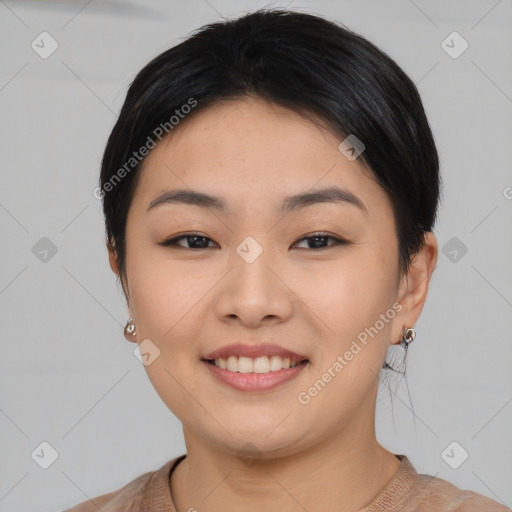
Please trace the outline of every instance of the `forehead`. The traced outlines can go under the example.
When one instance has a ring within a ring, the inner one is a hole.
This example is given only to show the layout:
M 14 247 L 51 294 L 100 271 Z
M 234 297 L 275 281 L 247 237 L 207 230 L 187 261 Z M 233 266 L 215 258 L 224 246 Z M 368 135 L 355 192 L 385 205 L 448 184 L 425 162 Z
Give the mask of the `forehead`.
M 134 201 L 144 201 L 146 209 L 157 196 L 171 189 L 193 189 L 225 198 L 230 210 L 260 210 L 266 202 L 277 211 L 284 198 L 296 194 L 336 186 L 360 198 L 368 211 L 391 207 L 384 191 L 373 179 L 370 172 L 358 160 L 351 161 L 337 148 L 343 139 L 322 126 L 286 108 L 255 98 L 219 102 L 194 113 L 180 122 L 167 137 L 150 152 L 144 161 Z

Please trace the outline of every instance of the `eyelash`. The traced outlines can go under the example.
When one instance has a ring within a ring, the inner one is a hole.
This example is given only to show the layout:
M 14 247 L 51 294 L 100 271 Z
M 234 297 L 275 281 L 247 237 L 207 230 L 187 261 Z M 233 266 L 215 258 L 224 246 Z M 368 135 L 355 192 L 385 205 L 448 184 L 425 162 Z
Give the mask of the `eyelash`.
M 305 240 L 309 240 L 315 238 L 324 238 L 334 240 L 334 244 L 330 246 L 313 249 L 300 249 L 303 250 L 311 250 L 317 252 L 327 249 L 342 245 L 347 245 L 350 243 L 343 239 L 329 235 L 329 234 L 321 232 L 316 232 L 308 236 L 300 239 L 295 243 Z M 211 241 L 211 239 L 200 234 L 196 232 L 197 233 L 188 233 L 172 238 L 161 243 L 162 246 L 169 247 L 175 246 L 178 248 L 183 249 L 196 250 L 196 251 L 208 249 L 209 247 L 194 248 L 190 247 L 186 247 L 178 246 L 176 243 L 182 239 L 192 238 L 196 237 L 205 239 Z

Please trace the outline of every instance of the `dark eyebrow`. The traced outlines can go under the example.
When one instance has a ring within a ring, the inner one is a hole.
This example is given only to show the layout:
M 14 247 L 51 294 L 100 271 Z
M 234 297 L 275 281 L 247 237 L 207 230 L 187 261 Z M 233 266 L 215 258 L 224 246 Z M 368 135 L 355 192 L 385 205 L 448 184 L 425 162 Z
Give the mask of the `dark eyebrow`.
M 351 192 L 335 186 L 334 186 L 310 192 L 306 192 L 286 197 L 279 210 L 282 215 L 314 204 L 327 202 L 332 203 L 341 203 L 352 204 L 367 214 L 369 213 L 362 200 Z M 198 206 L 204 208 L 230 213 L 227 203 L 223 198 L 196 191 L 183 189 L 168 191 L 159 196 L 150 203 L 148 211 L 157 206 L 163 204 L 185 204 Z
M 148 211 L 157 206 L 163 204 L 178 204 L 178 203 L 198 206 L 202 208 L 212 209 L 221 211 L 228 213 L 229 209 L 225 200 L 221 198 L 204 193 L 191 190 L 180 189 L 168 191 L 159 196 L 149 204 Z
M 344 203 L 353 205 L 368 214 L 368 210 L 360 198 L 355 195 L 351 192 L 340 188 L 336 186 L 325 188 L 310 192 L 300 193 L 300 194 L 289 196 L 285 199 L 281 207 L 281 213 L 285 214 L 285 213 L 306 207 L 312 204 L 327 202 L 332 203 Z

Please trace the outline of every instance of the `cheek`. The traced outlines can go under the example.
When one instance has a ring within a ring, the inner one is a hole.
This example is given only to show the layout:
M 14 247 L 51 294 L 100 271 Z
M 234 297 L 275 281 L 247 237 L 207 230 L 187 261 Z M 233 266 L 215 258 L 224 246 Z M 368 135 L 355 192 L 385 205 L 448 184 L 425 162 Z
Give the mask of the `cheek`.
M 191 358 L 197 357 L 191 340 L 195 338 L 194 329 L 201 325 L 194 316 L 196 311 L 194 305 L 198 306 L 198 297 L 201 285 L 191 273 L 172 263 L 158 250 L 141 247 L 133 247 L 127 269 L 129 281 L 132 313 L 137 325 L 138 340 L 150 339 L 157 348 L 151 348 L 159 355 L 151 363 L 144 367 L 155 390 L 168 408 L 180 417 L 186 416 L 187 407 L 190 407 L 190 394 L 183 392 L 181 383 L 188 382 L 187 389 L 195 396 L 200 396 L 201 391 L 190 381 Z
M 165 252 L 146 247 L 140 246 L 131 248 L 130 258 L 127 262 L 127 271 L 132 314 L 135 319 L 142 336 L 162 341 L 173 334 L 174 327 L 192 306 L 196 287 L 191 280 L 191 274 L 176 266 L 165 256 Z
M 322 270 L 309 277 L 305 274 L 297 280 L 297 294 L 315 315 L 309 315 L 314 321 L 323 341 L 317 345 L 317 355 L 322 364 L 328 366 L 335 361 L 338 355 L 344 355 L 347 351 L 358 352 L 348 354 L 350 361 L 343 373 L 350 382 L 354 382 L 364 369 L 378 373 L 388 348 L 390 332 L 395 311 L 392 307 L 395 301 L 396 269 L 392 263 L 394 254 L 384 254 L 378 246 L 372 247 L 368 244 L 365 248 L 325 265 Z
M 297 273 L 294 289 L 302 300 L 323 318 L 324 317 L 338 326 L 344 326 L 348 329 L 352 326 L 361 324 L 362 320 L 367 320 L 384 311 L 391 305 L 393 297 L 393 289 L 396 279 L 395 269 L 389 263 L 389 259 L 376 255 L 374 251 L 367 251 L 359 250 L 348 257 L 341 257 L 338 261 L 320 262 L 316 272 Z
M 348 421 L 357 409 L 371 409 L 373 397 L 373 390 L 377 389 L 381 369 L 389 344 L 389 334 L 394 316 L 392 288 L 394 284 L 394 273 L 385 265 L 387 261 L 374 256 L 370 257 L 360 255 L 344 267 L 339 265 L 324 276 L 317 274 L 302 291 L 304 299 L 316 314 L 311 316 L 317 324 L 315 331 L 322 330 L 315 351 L 317 361 L 309 383 L 314 393 L 324 386 L 316 384 L 320 381 L 327 383 L 324 389 L 311 400 L 311 416 L 321 417 L 325 410 L 332 409 L 334 403 L 337 412 L 332 419 L 332 429 L 342 421 Z M 380 316 L 385 315 L 386 321 Z

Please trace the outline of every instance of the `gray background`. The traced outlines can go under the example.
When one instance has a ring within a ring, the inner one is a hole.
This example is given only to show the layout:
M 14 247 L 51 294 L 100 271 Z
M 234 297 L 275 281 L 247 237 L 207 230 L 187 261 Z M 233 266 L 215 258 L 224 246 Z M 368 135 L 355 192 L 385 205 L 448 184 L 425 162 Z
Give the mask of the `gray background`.
M 123 296 L 108 265 L 100 201 L 93 196 L 103 149 L 130 82 L 138 70 L 153 57 L 182 40 L 193 29 L 224 16 L 231 17 L 264 5 L 261 1 L 236 2 L 232 0 L 148 1 L 0 1 L 0 65 L 1 151 L 0 223 L 2 236 L 0 273 L 1 357 L 0 431 L 1 435 L 0 511 L 56 511 L 118 488 L 144 472 L 157 469 L 168 460 L 185 452 L 181 425 L 153 390 L 143 367 L 122 335 L 127 313 Z M 416 419 L 403 380 L 392 402 L 384 384 L 378 397 L 377 438 L 388 449 L 408 456 L 419 472 L 434 475 L 512 506 L 512 369 L 512 148 L 512 1 L 294 1 L 289 8 L 326 16 L 367 37 L 394 58 L 418 86 L 440 151 L 444 190 L 436 233 L 441 251 L 425 309 L 416 327 L 418 335 L 408 354 L 408 387 Z M 470 44 L 458 58 L 451 58 L 441 43 L 455 30 Z M 30 45 L 46 30 L 60 46 L 45 60 Z M 59 456 L 46 470 L 39 466 L 51 451 L 39 445 L 46 440 Z M 446 447 L 453 462 L 466 450 L 469 458 L 455 470 L 446 461 Z M 58 252 L 40 253 L 48 244 L 47 236 Z

